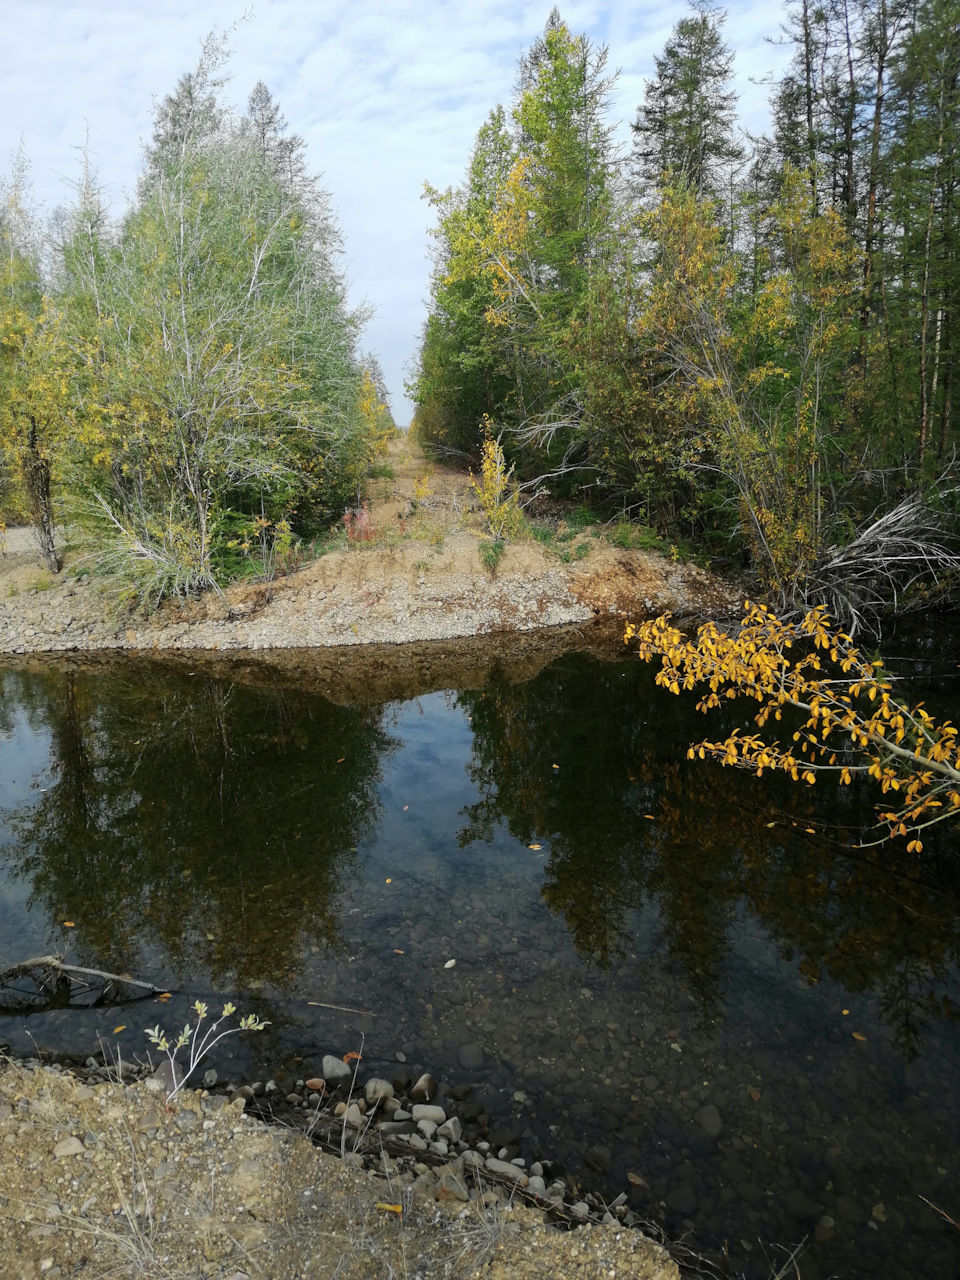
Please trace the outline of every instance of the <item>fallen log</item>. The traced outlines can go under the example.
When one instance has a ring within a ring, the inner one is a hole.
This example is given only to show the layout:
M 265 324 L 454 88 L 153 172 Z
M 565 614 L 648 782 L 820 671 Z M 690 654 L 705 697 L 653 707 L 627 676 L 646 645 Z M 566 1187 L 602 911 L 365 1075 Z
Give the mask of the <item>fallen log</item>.
M 88 986 L 93 985 L 88 979 L 96 979 L 107 983 L 124 984 L 144 990 L 152 994 L 166 994 L 166 989 L 133 978 L 128 975 L 120 975 L 96 969 L 63 963 L 59 957 L 48 955 L 29 959 L 0 970 L 0 987 L 17 978 L 29 976 L 37 971 L 62 975 L 68 979 L 81 982 Z

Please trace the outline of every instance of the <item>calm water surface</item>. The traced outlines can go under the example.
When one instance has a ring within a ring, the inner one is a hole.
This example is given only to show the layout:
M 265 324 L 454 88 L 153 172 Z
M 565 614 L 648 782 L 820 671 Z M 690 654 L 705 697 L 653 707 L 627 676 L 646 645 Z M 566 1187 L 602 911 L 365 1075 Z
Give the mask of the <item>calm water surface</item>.
M 398 1054 L 453 1081 L 471 1080 L 488 1112 L 516 1133 L 525 1155 L 551 1155 L 595 1190 L 630 1189 L 631 1205 L 713 1250 L 728 1242 L 734 1269 L 761 1276 L 763 1243 L 817 1236 L 804 1274 L 951 1277 L 960 1273 L 960 1233 L 949 1231 L 920 1195 L 958 1216 L 960 865 L 955 837 L 944 831 L 915 863 L 901 851 L 852 849 L 873 808 L 869 792 L 800 789 L 685 760 L 687 743 L 724 725 L 655 688 L 650 668 L 565 631 L 555 636 L 354 653 L 285 655 L 261 661 L 39 660 L 0 667 L 0 965 L 59 948 L 76 961 L 180 988 L 170 1004 L 0 1015 L 0 1037 L 18 1051 L 90 1052 L 98 1034 L 140 1054 L 146 1024 L 179 1025 L 194 998 L 231 996 L 271 1020 L 268 1031 L 215 1063 L 230 1076 L 308 1076 L 322 1053 L 360 1047 L 371 1069 L 389 1071 Z M 948 714 L 958 703 L 955 628 L 939 621 L 935 640 L 913 633 L 886 646 L 912 694 Z M 481 1042 L 486 1064 L 468 1074 L 458 1064 L 459 1047 Z M 337 1014 L 310 1001 L 346 1005 L 365 1014 Z

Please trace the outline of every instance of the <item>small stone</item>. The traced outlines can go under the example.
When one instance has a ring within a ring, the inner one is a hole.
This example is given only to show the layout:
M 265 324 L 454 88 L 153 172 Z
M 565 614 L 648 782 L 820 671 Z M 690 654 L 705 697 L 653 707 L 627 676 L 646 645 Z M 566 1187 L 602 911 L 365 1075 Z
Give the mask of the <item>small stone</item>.
M 424 1104 L 415 1104 L 412 1109 L 412 1117 L 415 1123 L 424 1120 L 432 1121 L 438 1125 L 443 1124 L 447 1119 L 446 1114 L 441 1107 Z
M 484 1063 L 484 1051 L 481 1044 L 475 1042 L 459 1046 L 458 1052 L 458 1061 L 461 1068 L 468 1071 L 475 1071 L 481 1069 Z
M 394 1097 L 394 1086 L 385 1080 L 374 1077 L 367 1081 L 364 1087 L 364 1096 L 368 1105 L 374 1106 Z
M 486 1169 L 491 1172 L 515 1180 L 525 1187 L 528 1183 L 528 1178 L 524 1171 L 511 1163 L 488 1156 L 485 1162 Z
M 423 1136 L 429 1142 L 433 1139 L 438 1127 L 435 1121 L 425 1119 L 421 1119 L 416 1122 L 419 1130 Z
M 438 1092 L 437 1083 L 433 1076 L 425 1072 L 410 1089 L 410 1097 L 415 1102 L 427 1103 L 431 1102 Z
M 689 1186 L 680 1186 L 669 1192 L 666 1197 L 666 1206 L 684 1217 L 691 1217 L 697 1210 L 698 1200 L 693 1188 Z
M 834 1208 L 837 1217 L 843 1222 L 853 1225 L 862 1225 L 868 1217 L 861 1206 L 850 1197 L 841 1195 L 837 1197 Z
M 444 964 L 444 968 L 448 970 L 453 968 L 456 964 L 456 959 L 451 958 Z
M 411 1185 L 409 1190 L 409 1194 L 414 1204 L 435 1199 L 437 1181 L 430 1172 L 419 1175 Z
M 818 1204 L 801 1190 L 795 1189 L 787 1193 L 783 1199 L 784 1211 L 795 1221 L 799 1223 L 818 1221 L 822 1212 L 822 1206 Z
M 303 1087 L 310 1092 L 322 1093 L 325 1087 L 325 1081 L 321 1078 L 317 1077 L 313 1077 L 304 1083 Z
M 287 1094 L 286 1100 L 290 1105 L 295 1106 L 299 1105 L 301 1099 L 299 1094 L 293 1093 Z
M 61 1158 L 83 1154 L 85 1149 L 83 1144 L 80 1139 L 75 1136 L 70 1136 L 58 1142 L 54 1148 L 53 1153 L 55 1158 Z
M 210 1089 L 214 1088 L 217 1084 L 219 1079 L 217 1071 L 211 1068 L 204 1073 L 203 1078 L 203 1084 L 205 1088 Z
M 458 1117 L 451 1117 L 444 1122 L 437 1130 L 437 1136 L 454 1143 L 459 1142 L 462 1136 L 462 1124 Z
M 336 1088 L 352 1079 L 353 1071 L 349 1065 L 333 1055 L 325 1055 L 322 1060 L 321 1068 L 323 1078 L 330 1087 Z
M 469 1201 L 469 1195 L 463 1181 L 453 1173 L 448 1171 L 441 1173 L 435 1192 L 435 1198 L 439 1201 L 456 1201 L 465 1202 Z
M 718 1110 L 712 1103 L 700 1108 L 695 1114 L 695 1118 L 702 1128 L 711 1138 L 716 1139 L 722 1131 L 723 1123 Z
M 598 1173 L 606 1173 L 610 1171 L 612 1166 L 611 1153 L 607 1147 L 598 1144 L 590 1147 L 585 1152 L 584 1159 L 589 1168 Z
M 579 1201 L 570 1206 L 570 1212 L 576 1217 L 585 1220 L 589 1217 L 590 1209 L 588 1204 L 584 1201 Z
M 346 1123 L 352 1127 L 357 1128 L 362 1127 L 364 1120 L 364 1116 L 359 1106 L 355 1102 L 346 1109 L 345 1116 Z

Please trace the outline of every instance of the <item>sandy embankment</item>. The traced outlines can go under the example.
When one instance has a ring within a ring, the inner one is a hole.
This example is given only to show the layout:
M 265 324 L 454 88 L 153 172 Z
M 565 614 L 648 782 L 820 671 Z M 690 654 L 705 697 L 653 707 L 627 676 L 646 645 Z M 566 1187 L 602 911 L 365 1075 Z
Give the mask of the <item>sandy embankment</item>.
M 29 529 L 9 529 L 0 566 L 0 653 L 118 649 L 253 650 L 436 640 L 588 622 L 613 615 L 652 616 L 667 610 L 680 614 L 713 615 L 735 608 L 739 600 L 730 587 L 692 565 L 677 563 L 657 553 L 619 549 L 604 538 L 580 537 L 580 558 L 565 562 L 533 540 L 511 543 L 494 573 L 485 568 L 480 560 L 481 521 L 471 502 L 469 479 L 461 473 L 428 464 L 409 441 L 391 442 L 392 478 L 370 482 L 370 514 L 378 539 L 334 551 L 271 583 L 243 584 L 187 602 L 169 602 L 148 621 L 115 611 L 90 576 L 77 576 L 69 569 L 54 577 L 42 570 Z M 412 505 L 417 476 L 426 476 L 429 495 Z

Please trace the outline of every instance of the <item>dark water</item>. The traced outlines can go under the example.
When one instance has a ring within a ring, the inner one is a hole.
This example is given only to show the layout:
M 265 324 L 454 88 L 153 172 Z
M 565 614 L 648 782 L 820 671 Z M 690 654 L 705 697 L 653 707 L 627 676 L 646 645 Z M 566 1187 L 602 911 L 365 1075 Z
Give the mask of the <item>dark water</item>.
M 652 671 L 614 649 L 561 633 L 553 637 L 342 654 L 284 655 L 259 662 L 37 661 L 0 668 L 0 965 L 62 947 L 72 960 L 182 988 L 166 1007 L 152 1001 L 105 1010 L 56 1010 L 0 1017 L 0 1037 L 19 1051 L 91 1052 L 97 1033 L 139 1054 L 147 1024 L 180 1025 L 193 998 L 229 995 L 271 1020 L 266 1032 L 215 1061 L 229 1075 L 308 1076 L 322 1053 L 360 1047 L 370 1068 L 388 1070 L 397 1055 L 455 1081 L 474 1080 L 487 1110 L 520 1133 L 525 1155 L 550 1154 L 594 1189 L 630 1190 L 632 1206 L 714 1250 L 727 1241 L 735 1270 L 766 1275 L 762 1242 L 813 1239 L 805 1274 L 952 1277 L 960 1272 L 960 1238 L 919 1197 L 923 1195 L 958 1218 L 960 865 L 955 836 L 944 830 L 914 862 L 901 849 L 853 850 L 875 798 L 867 791 L 799 788 L 685 760 L 687 743 L 724 725 L 654 687 Z M 909 690 L 943 712 L 958 704 L 957 658 L 941 639 L 893 638 L 890 647 Z M 479 1040 L 487 1054 L 481 1071 L 460 1069 L 458 1047 Z M 340 1014 L 309 1002 L 341 1004 L 368 1014 Z

